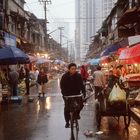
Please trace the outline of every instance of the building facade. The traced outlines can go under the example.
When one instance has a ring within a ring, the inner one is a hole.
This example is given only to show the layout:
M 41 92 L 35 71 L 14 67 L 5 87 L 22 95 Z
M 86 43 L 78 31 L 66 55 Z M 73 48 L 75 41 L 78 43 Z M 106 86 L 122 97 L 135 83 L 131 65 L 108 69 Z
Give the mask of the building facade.
M 130 46 L 129 37 L 133 37 L 133 39 L 131 40 L 134 44 L 140 42 L 139 40 L 134 37 L 136 37 L 140 35 L 140 19 L 139 15 L 140 13 L 139 9 L 140 5 L 140 0 L 132 0 L 134 1 L 128 0 L 118 0 L 116 4 L 113 8 L 108 16 L 104 21 L 104 25 L 102 27 L 100 34 L 94 38 L 89 50 L 88 57 L 91 58 L 95 57 L 98 55 L 100 55 L 103 50 L 109 47 L 114 45 L 118 45 L 122 47 Z M 104 34 L 104 40 L 102 35 L 102 34 Z
M 75 34 L 75 38 L 76 56 L 76 60 L 80 61 L 84 61 L 86 54 L 88 50 L 89 45 L 92 40 L 97 33 L 100 28 L 101 28 L 103 20 L 108 16 L 116 1 L 117 0 L 76 0 L 75 5 L 76 27 Z
M 24 8 L 25 1 L 23 0 L 4 0 L 0 3 L 1 9 L 0 15 L 1 19 L 1 25 L 0 32 L 2 37 L 0 44 L 1 42 L 1 46 L 6 45 L 7 45 L 7 41 L 10 45 L 10 42 L 16 42 L 14 47 L 18 47 L 28 52 L 30 51 L 41 50 L 45 50 L 45 38 L 44 21 L 39 19 L 32 13 L 25 11 Z M 8 37 L 9 35 L 9 39 Z M 15 40 L 12 40 L 13 39 Z

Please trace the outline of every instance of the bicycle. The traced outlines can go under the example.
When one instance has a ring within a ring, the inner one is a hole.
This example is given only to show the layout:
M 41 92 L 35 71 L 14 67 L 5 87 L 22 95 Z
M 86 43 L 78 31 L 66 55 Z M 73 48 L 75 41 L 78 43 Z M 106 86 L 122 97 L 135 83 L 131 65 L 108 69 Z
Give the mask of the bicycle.
M 69 108 L 70 114 L 70 119 L 71 135 L 71 140 L 78 140 L 79 125 L 78 120 L 79 118 L 80 120 L 79 114 L 81 110 L 83 107 L 83 96 L 81 93 L 80 95 L 66 96 L 63 97 L 67 100 L 67 104 Z M 76 136 L 75 138 L 74 128 L 76 128 Z

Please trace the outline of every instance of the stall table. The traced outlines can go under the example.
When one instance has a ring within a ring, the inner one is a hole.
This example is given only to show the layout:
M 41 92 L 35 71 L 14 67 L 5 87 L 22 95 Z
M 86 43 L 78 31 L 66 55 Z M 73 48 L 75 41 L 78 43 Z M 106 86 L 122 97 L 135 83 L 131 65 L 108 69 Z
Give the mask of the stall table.
M 131 88 L 132 87 L 140 87 L 140 74 L 127 74 L 129 75 L 125 76 L 127 85 L 127 87 Z

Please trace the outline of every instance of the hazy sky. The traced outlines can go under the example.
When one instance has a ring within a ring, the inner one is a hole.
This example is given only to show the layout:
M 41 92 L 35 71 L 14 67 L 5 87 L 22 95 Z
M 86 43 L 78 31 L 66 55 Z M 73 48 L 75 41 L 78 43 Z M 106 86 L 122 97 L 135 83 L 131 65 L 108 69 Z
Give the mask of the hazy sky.
M 75 16 L 75 0 L 52 0 L 52 4 L 47 6 L 48 7 L 47 14 L 48 14 L 47 16 L 50 23 L 50 27 L 51 25 L 51 23 L 56 23 L 55 19 L 61 20 L 65 20 L 65 22 L 69 22 L 70 24 L 70 31 L 73 35 L 74 37 L 74 32 L 75 18 L 74 20 Z M 44 18 L 44 11 L 43 4 L 40 4 L 38 1 L 40 0 L 25 0 L 26 2 L 25 9 L 30 11 L 35 14 L 38 18 Z

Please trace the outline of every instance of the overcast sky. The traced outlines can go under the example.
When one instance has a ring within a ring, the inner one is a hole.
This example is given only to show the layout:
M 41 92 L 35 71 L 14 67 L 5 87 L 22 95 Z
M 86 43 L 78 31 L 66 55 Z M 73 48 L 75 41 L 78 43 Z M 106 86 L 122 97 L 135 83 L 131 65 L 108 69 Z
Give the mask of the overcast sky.
M 57 19 L 60 20 L 65 20 L 65 22 L 69 22 L 70 24 L 70 28 L 71 32 L 73 35 L 74 37 L 74 32 L 75 18 L 74 20 L 75 16 L 75 0 L 52 0 L 52 4 L 47 6 L 48 8 L 47 12 L 48 10 L 47 16 L 50 23 L 50 25 L 51 27 L 51 23 L 56 22 L 55 20 Z M 33 13 L 39 18 L 44 18 L 44 12 L 43 5 L 38 2 L 40 0 L 25 0 L 26 2 L 25 9 L 32 12 Z

